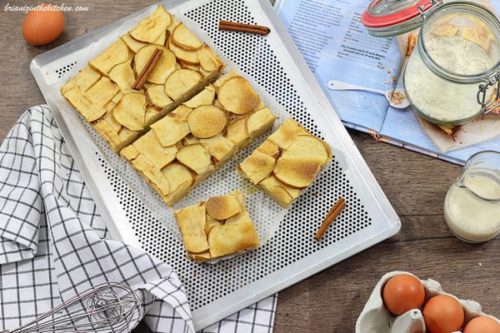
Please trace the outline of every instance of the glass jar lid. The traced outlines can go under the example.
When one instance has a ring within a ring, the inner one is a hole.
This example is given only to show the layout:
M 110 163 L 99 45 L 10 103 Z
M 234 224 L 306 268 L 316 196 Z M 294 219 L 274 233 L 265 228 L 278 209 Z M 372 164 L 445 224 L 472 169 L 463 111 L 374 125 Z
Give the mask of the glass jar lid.
M 419 27 L 422 23 L 421 13 L 431 8 L 437 2 L 430 0 L 372 0 L 367 10 L 365 10 L 361 17 L 361 21 L 372 35 L 381 37 L 386 36 L 392 36 L 410 31 Z

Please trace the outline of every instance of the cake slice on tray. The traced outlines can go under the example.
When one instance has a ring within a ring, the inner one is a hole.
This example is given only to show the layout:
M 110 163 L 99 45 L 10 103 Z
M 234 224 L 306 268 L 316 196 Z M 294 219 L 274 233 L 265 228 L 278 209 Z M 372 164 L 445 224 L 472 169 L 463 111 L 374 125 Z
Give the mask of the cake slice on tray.
M 238 166 L 238 170 L 242 176 L 261 189 L 284 208 L 289 207 L 312 182 L 317 175 L 333 157 L 329 144 L 307 132 L 296 120 L 288 119 L 272 134 L 249 156 Z
M 206 261 L 215 259 L 253 249 L 256 249 L 259 245 L 259 238 L 254 225 L 245 207 L 243 194 L 239 191 L 235 191 L 227 195 L 212 197 L 205 201 L 175 211 L 175 217 L 187 252 L 189 257 L 197 261 Z
M 127 33 L 115 41 L 61 88 L 61 93 L 83 117 L 111 146 L 117 152 L 135 140 L 153 123 L 204 88 L 209 83 L 215 80 L 223 67 L 223 63 L 212 50 L 162 6 L 158 6 L 156 10 Z M 144 81 L 137 87 L 137 81 Z
M 151 126 L 151 130 L 120 152 L 157 192 L 168 205 L 172 205 L 187 195 L 190 190 L 205 179 L 243 148 L 271 127 L 276 118 L 266 106 L 247 80 L 234 71 L 217 80 L 213 85 L 209 85 L 198 94 L 181 105 Z

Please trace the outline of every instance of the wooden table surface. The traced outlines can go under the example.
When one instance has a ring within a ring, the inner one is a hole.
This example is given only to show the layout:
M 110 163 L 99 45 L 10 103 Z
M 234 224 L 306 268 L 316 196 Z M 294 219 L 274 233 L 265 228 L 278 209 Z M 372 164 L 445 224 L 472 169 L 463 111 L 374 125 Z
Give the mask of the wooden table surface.
M 394 270 L 404 270 L 412 272 L 421 278 L 432 278 L 440 282 L 446 290 L 464 299 L 473 299 L 481 303 L 485 312 L 500 317 L 500 238 L 480 245 L 474 245 L 463 243 L 451 235 L 445 226 L 443 216 L 443 201 L 448 187 L 461 171 L 461 167 L 383 143 L 377 142 L 369 136 L 355 131 L 349 131 L 355 142 L 403 222 L 401 232 L 396 236 L 281 292 L 279 298 L 274 332 L 353 332 L 356 319 L 376 282 L 384 273 Z M 29 63 L 34 56 L 152 3 L 151 1 L 124 0 L 103 2 L 98 0 L 86 1 L 67 1 L 66 5 L 84 5 L 89 7 L 89 12 L 70 12 L 65 14 L 66 26 L 64 34 L 51 46 L 39 48 L 28 46 L 22 39 L 21 28 L 23 13 L 6 12 L 0 7 L 0 113 L 0 139 L 4 138 L 13 124 L 27 107 L 45 102 L 29 70 Z M 22 1 L 9 1 L 10 4 L 22 4 Z

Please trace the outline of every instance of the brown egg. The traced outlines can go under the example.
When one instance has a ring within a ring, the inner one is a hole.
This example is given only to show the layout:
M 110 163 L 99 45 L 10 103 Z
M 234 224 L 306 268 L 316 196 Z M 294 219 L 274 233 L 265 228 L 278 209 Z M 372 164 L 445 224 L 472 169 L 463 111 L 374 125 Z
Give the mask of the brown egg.
M 419 279 L 409 274 L 401 274 L 390 278 L 384 286 L 382 293 L 382 295 L 385 307 L 392 313 L 396 315 L 400 315 L 410 310 L 420 308 L 424 302 L 425 298 L 425 290 Z
M 30 44 L 35 46 L 39 46 L 47 44 L 53 41 L 60 36 L 64 28 L 64 15 L 59 9 L 53 6 L 45 4 L 41 4 L 27 14 L 24 19 L 22 29 L 24 39 Z
M 423 314 L 427 329 L 431 333 L 448 333 L 457 331 L 462 327 L 464 320 L 464 311 L 462 306 L 456 298 L 443 294 L 430 298 L 424 307 Z
M 485 316 L 481 316 L 473 319 L 468 322 L 464 329 L 464 333 L 500 333 L 500 323 L 496 320 Z

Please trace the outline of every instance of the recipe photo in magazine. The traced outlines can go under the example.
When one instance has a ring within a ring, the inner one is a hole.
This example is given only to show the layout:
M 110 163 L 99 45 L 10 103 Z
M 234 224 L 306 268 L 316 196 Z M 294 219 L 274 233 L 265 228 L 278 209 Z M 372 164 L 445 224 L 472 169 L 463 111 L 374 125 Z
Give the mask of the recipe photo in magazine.
M 276 2 L 275 8 L 287 30 L 336 111 L 347 127 L 370 133 L 378 140 L 387 142 L 455 163 L 462 164 L 474 153 L 484 150 L 498 150 L 500 146 L 500 115 L 494 114 L 483 116 L 465 125 L 455 128 L 451 135 L 442 129 L 418 117 L 410 106 L 402 108 L 396 92 L 400 90 L 404 91 L 402 68 L 414 45 L 418 35 L 418 30 L 395 37 L 384 38 L 371 36 L 360 21 L 361 16 L 369 4 L 369 0 L 282 0 Z M 496 12 L 500 12 L 500 1 L 476 0 L 475 2 L 487 7 Z

